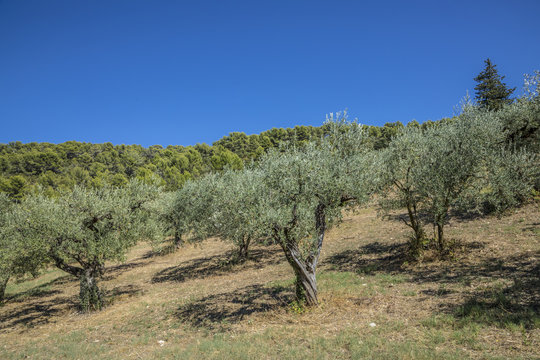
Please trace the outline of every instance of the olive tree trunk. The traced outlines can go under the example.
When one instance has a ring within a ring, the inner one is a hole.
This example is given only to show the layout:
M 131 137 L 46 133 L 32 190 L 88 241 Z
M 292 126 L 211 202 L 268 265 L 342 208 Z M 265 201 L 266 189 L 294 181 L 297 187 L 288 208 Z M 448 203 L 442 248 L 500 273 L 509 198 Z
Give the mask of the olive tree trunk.
M 249 257 L 249 248 L 251 240 L 252 239 L 248 236 L 245 238 L 241 240 L 243 241 L 240 241 L 238 250 L 237 255 L 237 259 L 239 262 L 243 262 L 247 260 Z
M 439 251 L 442 253 L 446 248 L 446 245 L 444 235 L 444 224 L 442 223 L 438 223 L 436 224 L 437 232 L 437 239 Z
M 309 257 L 307 260 L 302 260 L 296 244 L 290 243 L 287 245 L 282 247 L 286 255 L 287 260 L 294 270 L 296 278 L 295 282 L 296 292 L 296 300 L 300 305 L 314 306 L 318 305 L 316 277 L 316 262 L 312 261 L 313 257 Z
M 292 267 L 296 276 L 295 287 L 296 285 L 296 299 L 299 304 L 309 306 L 314 306 L 318 305 L 318 295 L 316 279 L 316 270 L 324 238 L 326 228 L 325 205 L 319 204 L 315 211 L 315 215 L 317 234 L 316 244 L 314 248 L 305 259 L 302 259 L 301 253 L 298 247 L 298 242 L 289 237 L 289 229 L 284 229 L 284 241 L 279 241 L 289 263 Z
M 446 211 L 436 215 L 435 220 L 436 233 L 435 234 L 437 242 L 438 249 L 441 254 L 447 249 L 447 245 L 444 236 L 444 227 L 447 215 L 447 211 Z
M 93 311 L 102 309 L 104 302 L 102 293 L 97 284 L 99 272 L 93 269 L 84 269 L 84 270 L 80 277 L 80 295 L 79 293 L 80 303 L 81 307 L 84 312 Z
M 1 276 L 0 277 L 0 303 L 2 303 L 4 299 L 6 287 L 10 277 L 8 276 L 3 275 Z
M 318 305 L 318 295 L 316 279 L 316 265 L 309 261 L 301 262 L 297 256 L 291 254 L 293 261 L 291 264 L 295 272 L 296 278 L 295 285 L 296 295 L 296 299 L 299 304 L 304 304 L 307 306 L 314 306 Z
M 416 210 L 416 204 L 411 201 L 410 198 L 407 201 L 407 209 L 410 223 L 404 222 L 414 230 L 414 234 L 410 243 L 410 251 L 413 257 L 418 257 L 422 250 L 423 242 L 425 238 L 425 234 L 421 223 Z
M 177 230 L 175 230 L 174 237 L 174 245 L 175 249 L 179 249 L 183 245 L 183 241 L 181 235 L 181 233 Z
M 103 309 L 104 303 L 103 295 L 97 284 L 98 280 L 103 273 L 104 269 L 103 265 L 96 262 L 91 263 L 81 262 L 84 267 L 78 267 L 67 264 L 64 260 L 53 253 L 49 254 L 55 262 L 55 265 L 60 269 L 79 278 L 80 282 L 80 287 L 79 298 L 82 311 L 86 312 Z

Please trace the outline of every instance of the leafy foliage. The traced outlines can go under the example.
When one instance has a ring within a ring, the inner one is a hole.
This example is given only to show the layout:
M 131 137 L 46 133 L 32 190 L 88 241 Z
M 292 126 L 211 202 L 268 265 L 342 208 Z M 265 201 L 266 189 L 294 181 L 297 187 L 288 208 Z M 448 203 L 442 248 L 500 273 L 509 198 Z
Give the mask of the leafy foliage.
M 233 242 L 238 248 L 237 257 L 237 261 L 245 261 L 249 256 L 249 246 L 252 241 L 258 240 L 266 235 L 262 230 L 258 212 L 258 206 L 260 201 L 261 191 L 261 178 L 265 175 L 255 169 L 247 169 L 241 172 L 228 171 L 221 176 L 214 189 L 214 198 L 212 202 L 212 220 L 211 224 L 215 229 L 214 234 L 226 240 Z
M 274 128 L 260 134 L 248 135 L 236 131 L 215 142 L 212 146 L 201 144 L 186 147 L 173 145 L 165 147 L 155 145 L 147 148 L 137 145 L 90 144 L 71 141 L 60 144 L 12 142 L 8 144 L 0 144 L 0 191 L 9 194 L 11 198 L 19 200 L 38 187 L 42 187 L 44 192 L 50 196 L 58 196 L 60 192 L 71 189 L 76 185 L 94 188 L 99 188 L 106 185 L 123 186 L 130 180 L 136 178 L 144 182 L 153 182 L 156 177 L 160 179 L 160 185 L 167 191 L 175 191 L 181 188 L 186 181 L 197 178 L 205 174 L 226 169 L 241 169 L 244 165 L 258 159 L 269 150 L 284 147 L 301 147 L 310 142 L 319 141 L 328 134 L 329 128 L 325 125 L 319 127 L 301 126 L 286 129 Z M 402 122 L 387 123 L 381 127 L 363 125 L 367 137 L 362 141 L 365 147 L 378 149 L 385 148 L 396 134 L 404 128 Z M 409 126 L 428 127 L 435 122 L 428 121 L 421 125 L 412 121 Z
M 104 305 L 101 291 L 97 285 L 97 280 L 104 274 L 106 261 L 120 261 L 124 259 L 126 251 L 140 239 L 159 235 L 158 228 L 148 221 L 149 213 L 146 207 L 156 196 L 158 191 L 156 187 L 133 181 L 122 188 L 108 186 L 95 190 L 91 190 L 76 186 L 72 191 L 64 193 L 59 198 L 49 198 L 41 194 L 31 196 L 22 202 L 14 214 L 13 224 L 17 224 L 9 236 L 25 252 L 33 252 L 40 255 L 33 258 L 51 262 L 58 268 L 79 278 L 81 282 L 80 300 L 83 310 L 98 310 Z
M 530 151 L 540 154 L 540 71 L 536 71 L 534 75 L 526 75 L 525 80 L 524 95 L 514 103 L 503 108 L 497 115 L 503 123 L 504 128 L 508 141 L 518 147 L 523 147 Z
M 518 204 L 529 196 L 535 180 L 538 176 L 538 164 L 534 155 L 523 150 L 517 151 L 511 146 L 507 145 L 502 121 L 498 113 L 486 112 L 471 106 L 465 106 L 462 114 L 455 120 L 440 123 L 424 131 L 417 129 L 410 129 L 394 140 L 381 156 L 382 202 L 383 207 L 393 204 L 408 207 L 408 224 L 414 231 L 411 247 L 413 255 L 418 256 L 427 239 L 423 227 L 425 220 L 435 227 L 434 240 L 442 253 L 447 249 L 443 230 L 451 215 L 451 209 L 459 213 L 480 212 L 490 209 L 499 211 Z M 422 212 L 428 218 L 422 218 Z
M 320 145 L 310 144 L 300 149 L 295 148 L 285 152 L 272 152 L 262 158 L 256 168 L 263 173 L 262 183 L 263 187 L 259 213 L 259 220 L 266 232 L 272 235 L 273 240 L 281 246 L 288 261 L 296 274 L 296 294 L 298 303 L 309 305 L 317 305 L 316 270 L 326 230 L 331 224 L 340 219 L 341 214 L 340 209 L 350 201 L 361 203 L 367 199 L 370 187 L 366 185 L 368 166 L 362 145 L 364 137 L 363 129 L 355 123 L 348 124 L 338 116 L 338 120 L 331 119 L 327 124 L 330 129 L 329 134 Z
M 260 198 L 260 183 L 261 173 L 253 169 L 246 169 L 242 171 L 236 171 L 229 169 L 220 174 L 210 174 L 196 181 L 190 181 L 177 193 L 174 205 L 171 209 L 171 213 L 179 233 L 188 234 L 192 240 L 202 239 L 211 236 L 219 236 L 222 240 L 230 241 L 237 246 L 238 250 L 236 260 L 243 261 L 249 257 L 249 246 L 251 242 L 264 236 L 258 222 L 257 206 Z
M 10 278 L 16 276 L 22 276 L 26 274 L 37 275 L 41 267 L 46 263 L 45 256 L 40 248 L 29 242 L 27 237 L 28 233 L 27 230 L 31 220 L 25 208 L 21 205 L 15 203 L 5 194 L 0 193 L 0 303 L 3 299 L 6 286 Z M 44 212 L 36 222 L 42 224 L 50 219 L 50 214 Z M 27 200 L 26 201 L 30 207 L 34 205 L 33 201 Z

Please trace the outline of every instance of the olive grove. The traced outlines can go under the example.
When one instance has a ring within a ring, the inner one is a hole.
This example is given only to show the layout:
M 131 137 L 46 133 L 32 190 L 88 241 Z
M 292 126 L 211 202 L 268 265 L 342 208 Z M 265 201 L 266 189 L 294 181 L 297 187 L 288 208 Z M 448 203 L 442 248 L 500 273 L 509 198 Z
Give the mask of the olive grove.
M 530 194 L 538 175 L 538 164 L 535 155 L 523 149 L 515 149 L 514 144 L 507 143 L 504 123 L 498 114 L 466 105 L 461 115 L 453 120 L 439 123 L 435 126 L 424 130 L 416 128 L 407 129 L 394 139 L 388 148 L 381 152 L 377 168 L 380 173 L 381 184 L 380 201 L 383 208 L 406 207 L 408 216 L 405 222 L 414 232 L 410 242 L 411 254 L 416 257 L 420 255 L 423 246 L 429 244 L 431 239 L 441 253 L 447 250 L 444 228 L 452 214 L 480 213 L 488 211 L 500 210 L 517 205 Z M 424 229 L 425 222 L 431 224 L 434 229 L 433 237 L 428 237 Z
M 197 147 L 216 172 L 174 182 L 175 187 L 152 176 L 152 172 L 138 171 L 135 181 L 119 176 L 113 184 L 84 182 L 68 191 L 63 186 L 52 192 L 46 187 L 25 191 L 0 192 L 0 302 L 10 278 L 37 274 L 41 268 L 52 265 L 78 278 L 80 282 L 80 302 L 83 310 L 98 310 L 104 305 L 103 292 L 97 284 L 105 271 L 105 261 L 122 261 L 129 249 L 140 240 L 162 240 L 168 235 L 173 235 L 175 249 L 185 241 L 197 241 L 215 236 L 235 245 L 234 262 L 249 260 L 250 245 L 259 240 L 272 241 L 280 246 L 296 277 L 296 299 L 299 305 L 318 305 L 316 272 L 326 232 L 332 224 L 340 221 L 343 208 L 376 200 L 385 213 L 398 209 L 405 209 L 403 220 L 412 230 L 409 245 L 410 254 L 417 259 L 427 247 L 433 247 L 443 255 L 450 249 L 444 230 L 453 216 L 499 212 L 524 203 L 539 186 L 538 129 L 540 109 L 537 74 L 531 81 L 535 87 L 527 95 L 495 111 L 466 104 L 458 116 L 426 125 L 396 126 L 384 136 L 385 146 L 375 146 L 369 128 L 347 120 L 345 115 L 331 115 L 317 136 L 302 136 L 302 141 L 251 149 L 257 161 L 244 164 L 230 148 L 242 148 L 243 137 L 235 135 L 211 151 L 202 145 Z M 20 178 L 9 185 L 17 190 Z M 202 154 L 192 162 L 204 161 Z M 182 157 L 175 158 L 174 162 L 183 163 Z M 85 177 L 78 171 L 72 175 Z M 434 234 L 427 233 L 430 225 Z M 243 161 L 253 157 L 245 155 Z

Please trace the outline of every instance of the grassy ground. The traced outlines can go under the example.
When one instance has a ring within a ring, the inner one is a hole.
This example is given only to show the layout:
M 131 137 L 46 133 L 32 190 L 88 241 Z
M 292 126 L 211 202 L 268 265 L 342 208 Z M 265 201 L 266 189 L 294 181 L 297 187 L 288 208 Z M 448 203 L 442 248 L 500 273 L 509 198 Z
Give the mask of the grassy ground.
M 111 265 L 101 284 L 107 290 L 109 306 L 102 311 L 88 315 L 77 313 L 78 282 L 60 271 L 52 269 L 36 279 L 9 284 L 6 304 L 0 308 L 0 359 L 98 359 L 149 359 L 153 358 L 190 359 L 272 358 L 289 359 L 305 357 L 320 359 L 368 358 L 373 359 L 476 359 L 540 358 L 540 215 L 538 205 L 530 205 L 499 219 L 494 217 L 451 222 L 447 234 L 457 243 L 453 257 L 445 261 L 427 259 L 419 264 L 409 264 L 402 255 L 409 230 L 396 218 L 383 222 L 371 208 L 347 215 L 343 223 L 330 231 L 324 244 L 318 277 L 321 306 L 307 311 L 293 307 L 293 275 L 278 247 L 258 245 L 253 248 L 253 259 L 242 265 L 228 265 L 230 245 L 211 239 L 198 246 L 188 245 L 172 254 L 153 257 L 149 246 L 141 245 L 133 250 L 125 264 Z

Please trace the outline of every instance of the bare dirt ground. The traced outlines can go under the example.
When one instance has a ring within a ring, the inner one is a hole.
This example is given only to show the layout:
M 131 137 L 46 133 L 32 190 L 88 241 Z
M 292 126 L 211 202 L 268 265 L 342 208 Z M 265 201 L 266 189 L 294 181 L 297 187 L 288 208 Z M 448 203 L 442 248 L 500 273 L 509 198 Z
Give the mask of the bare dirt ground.
M 304 311 L 291 305 L 293 298 L 293 273 L 277 245 L 258 245 L 252 247 L 252 259 L 242 265 L 230 265 L 231 245 L 212 238 L 196 245 L 187 245 L 172 254 L 154 255 L 150 246 L 142 244 L 133 249 L 124 264 L 110 264 L 101 285 L 106 291 L 109 304 L 104 310 L 91 314 L 80 314 L 77 307 L 78 281 L 58 270 L 50 269 L 38 278 L 9 284 L 6 303 L 0 309 L 0 358 L 278 358 L 297 358 L 302 355 L 317 358 L 526 358 L 540 358 L 540 213 L 538 204 L 531 204 L 500 218 L 493 217 L 454 220 L 448 225 L 447 236 L 457 243 L 449 259 L 435 260 L 428 255 L 419 263 L 413 263 L 404 256 L 409 229 L 394 216 L 387 220 L 380 219 L 372 208 L 346 214 L 343 222 L 328 233 L 323 248 L 318 277 L 321 306 Z

